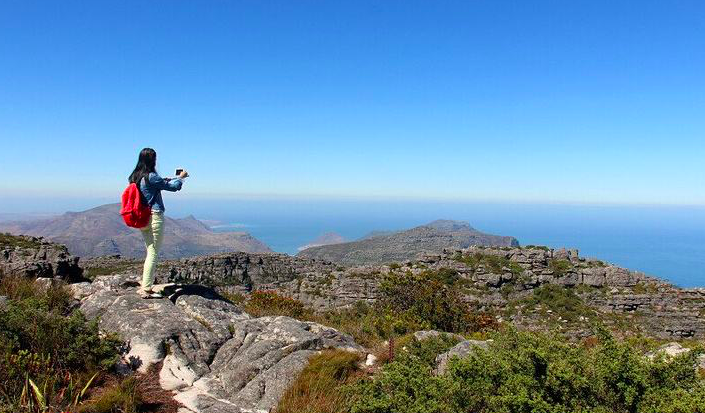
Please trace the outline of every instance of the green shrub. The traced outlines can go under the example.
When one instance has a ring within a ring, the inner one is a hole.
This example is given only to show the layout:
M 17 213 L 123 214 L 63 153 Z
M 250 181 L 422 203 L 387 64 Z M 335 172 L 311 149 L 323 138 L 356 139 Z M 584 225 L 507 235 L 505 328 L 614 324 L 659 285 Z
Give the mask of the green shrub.
M 594 312 L 589 306 L 585 304 L 582 298 L 575 293 L 572 289 L 553 284 L 546 284 L 538 288 L 534 289 L 532 295 L 522 300 L 521 303 L 529 307 L 540 305 L 545 309 L 549 309 L 554 313 L 569 321 L 576 321 L 581 316 L 589 316 Z
M 569 261 L 564 259 L 550 259 L 549 262 L 549 268 L 553 271 L 555 275 L 559 276 L 563 276 L 567 274 L 573 268 L 573 264 Z
M 430 368 L 434 368 L 436 356 L 450 349 L 460 341 L 458 337 L 450 334 L 442 334 L 435 337 L 430 337 L 423 340 L 413 340 L 406 346 L 406 350 L 409 355 L 416 358 L 422 363 L 426 365 Z
M 652 412 L 694 412 L 705 411 L 705 386 L 693 367 L 700 350 L 668 360 L 661 358 L 649 360 L 626 342 L 619 342 L 604 331 L 599 331 L 595 346 L 585 346 L 569 343 L 556 336 L 508 330 L 492 334 L 494 340 L 488 350 L 477 349 L 466 358 L 451 360 L 446 375 L 434 377 L 428 365 L 416 357 L 402 355 L 386 366 L 372 379 L 356 384 L 350 394 L 355 394 L 351 409 L 355 413 L 402 413 L 521 412 L 576 413 L 580 412 L 623 413 Z
M 121 343 L 113 336 L 101 337 L 96 322 L 88 322 L 79 311 L 71 311 L 69 293 L 62 287 L 55 286 L 47 288 L 37 287 L 33 280 L 5 276 L 0 283 L 0 292 L 12 298 L 0 308 L 0 405 L 5 404 L 17 407 L 21 401 L 34 398 L 38 403 L 40 399 L 50 405 L 66 406 L 73 402 L 76 389 L 87 384 L 96 373 L 110 369 L 118 359 L 118 350 Z M 31 383 L 36 383 L 39 392 L 32 390 Z
M 97 277 L 101 276 L 117 274 L 125 271 L 134 267 L 134 264 L 130 263 L 126 263 L 122 264 L 118 264 L 111 266 L 102 266 L 90 267 L 85 269 L 83 275 L 86 279 L 93 280 Z
M 458 288 L 453 288 L 459 279 L 458 273 L 446 271 L 425 271 L 419 274 L 407 273 L 400 274 L 396 273 L 388 274 L 381 280 L 379 288 L 380 294 L 377 304 L 385 314 L 398 320 L 395 333 L 403 333 L 423 329 L 433 329 L 449 332 L 463 332 L 474 331 L 478 329 L 477 319 L 467 304 L 463 300 Z
M 380 311 L 377 307 L 362 301 L 360 301 L 347 308 L 338 309 L 325 311 L 317 313 L 311 320 L 327 326 L 335 328 L 352 336 L 358 344 L 370 347 L 374 346 L 384 339 L 388 337 L 390 331 L 394 329 L 392 325 L 395 318 L 387 312 Z
M 525 249 L 536 249 L 546 251 L 550 251 L 550 248 L 546 247 L 546 246 L 528 245 L 523 248 Z
M 447 381 L 441 377 L 434 377 L 431 373 L 431 369 L 418 358 L 402 355 L 393 362 L 386 365 L 380 373 L 372 380 L 362 380 L 353 386 L 349 391 L 353 398 L 350 412 L 355 413 L 448 413 L 454 411 L 450 402 L 452 394 L 449 390 Z

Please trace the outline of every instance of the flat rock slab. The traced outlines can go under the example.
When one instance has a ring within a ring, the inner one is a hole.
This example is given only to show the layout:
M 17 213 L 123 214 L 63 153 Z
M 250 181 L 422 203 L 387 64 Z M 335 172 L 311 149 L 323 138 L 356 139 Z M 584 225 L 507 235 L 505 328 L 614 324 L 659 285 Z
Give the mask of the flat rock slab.
M 307 364 L 310 356 L 323 349 L 331 348 L 358 351 L 363 350 L 350 336 L 316 323 L 299 321 L 288 317 L 270 317 L 252 318 L 209 288 L 196 285 L 167 285 L 155 287 L 163 292 L 168 298 L 158 299 L 142 299 L 137 292 L 139 284 L 137 274 L 120 274 L 109 276 L 99 277 L 92 283 L 75 284 L 70 287 L 80 302 L 80 309 L 90 318 L 98 318 L 102 330 L 117 333 L 127 344 L 125 366 L 144 372 L 150 364 L 163 362 L 160 378 L 161 387 L 176 392 L 175 399 L 184 404 L 180 412 L 226 413 L 267 412 L 274 408 L 283 394 Z

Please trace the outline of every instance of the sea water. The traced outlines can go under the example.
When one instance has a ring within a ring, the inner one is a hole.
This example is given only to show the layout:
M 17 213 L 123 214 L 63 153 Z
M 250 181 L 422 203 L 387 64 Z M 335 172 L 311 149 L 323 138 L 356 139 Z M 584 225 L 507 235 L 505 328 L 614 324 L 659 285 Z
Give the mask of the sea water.
M 705 207 L 665 206 L 553 205 L 525 204 L 390 200 L 313 200 L 235 199 L 200 201 L 179 200 L 175 197 L 170 202 L 171 215 L 178 217 L 193 213 L 197 218 L 218 221 L 213 227 L 218 231 L 247 231 L 279 253 L 297 254 L 299 247 L 307 244 L 323 233 L 334 232 L 350 240 L 357 239 L 374 230 L 401 230 L 424 224 L 437 219 L 448 219 L 466 221 L 477 230 L 498 235 L 516 236 L 521 245 L 544 245 L 554 248 L 578 248 L 582 256 L 595 258 L 661 278 L 683 287 L 705 286 Z

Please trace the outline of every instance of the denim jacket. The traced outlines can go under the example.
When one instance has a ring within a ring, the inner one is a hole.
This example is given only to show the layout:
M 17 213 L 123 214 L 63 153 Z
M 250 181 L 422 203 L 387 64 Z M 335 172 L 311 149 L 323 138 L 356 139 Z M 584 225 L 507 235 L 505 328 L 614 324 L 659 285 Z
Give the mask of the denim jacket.
M 161 193 L 162 190 L 173 192 L 179 191 L 182 186 L 182 179 L 178 178 L 172 179 L 168 181 L 162 178 L 156 173 L 150 173 L 148 177 L 140 182 L 140 189 L 150 207 L 151 207 L 153 212 L 164 212 L 165 209 Z

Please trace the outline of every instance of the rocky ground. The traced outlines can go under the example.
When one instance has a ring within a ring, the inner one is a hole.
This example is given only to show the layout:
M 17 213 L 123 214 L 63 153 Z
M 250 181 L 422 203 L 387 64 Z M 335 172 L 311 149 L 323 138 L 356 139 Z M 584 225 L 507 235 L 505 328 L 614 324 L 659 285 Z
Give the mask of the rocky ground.
M 527 328 L 541 328 L 548 323 L 580 331 L 588 329 L 591 317 L 597 317 L 660 339 L 705 339 L 705 288 L 682 289 L 661 280 L 600 261 L 581 258 L 576 250 L 553 250 L 542 247 L 472 247 L 459 250 L 448 250 L 436 255 L 422 255 L 413 260 L 398 263 L 347 267 L 328 261 L 269 253 L 230 253 L 163 261 L 159 267 L 158 281 L 164 283 L 172 282 L 207 285 L 221 291 L 246 293 L 253 290 L 274 290 L 299 300 L 315 309 L 322 310 L 349 306 L 359 301 L 372 302 L 376 300 L 380 281 L 389 273 L 417 273 L 425 271 L 453 271 L 463 281 L 458 284 L 467 300 L 479 309 L 495 312 L 499 318 Z M 81 264 L 62 247 L 36 238 L 27 238 L 30 248 L 6 247 L 0 252 L 0 269 L 45 277 L 58 276 L 72 281 L 123 272 L 140 273 L 141 261 L 110 256 L 82 260 Z M 530 298 L 547 286 L 556 286 L 579 297 L 583 312 L 572 312 L 580 319 L 574 320 L 542 303 Z
M 214 286 L 222 290 L 244 292 L 254 290 L 275 290 L 297 299 L 316 309 L 327 309 L 348 306 L 358 301 L 374 302 L 377 298 L 379 282 L 388 273 L 417 273 L 425 271 L 451 270 L 459 275 L 466 300 L 482 310 L 490 310 L 520 326 L 540 328 L 548 322 L 583 331 L 589 330 L 590 316 L 598 317 L 610 322 L 626 323 L 625 327 L 662 339 L 705 338 L 705 288 L 682 289 L 656 278 L 599 261 L 581 258 L 576 250 L 555 250 L 539 247 L 471 247 L 463 250 L 445 250 L 442 254 L 421 256 L 413 261 L 393 264 L 346 267 L 331 262 L 285 255 L 236 253 L 169 261 L 162 263 L 160 275 L 163 282 L 196 282 Z M 527 299 L 547 285 L 560 287 L 576 295 L 589 311 L 577 315 L 583 320 L 569 320 L 541 303 L 527 307 Z
M 288 317 L 267 317 L 253 318 L 222 298 L 212 289 L 196 285 L 177 286 L 173 285 L 157 286 L 169 298 L 144 300 L 137 293 L 138 279 L 135 273 L 97 277 L 92 283 L 84 282 L 70 285 L 81 310 L 88 318 L 99 318 L 101 330 L 116 332 L 126 345 L 122 369 L 136 369 L 143 372 L 152 364 L 161 363 L 160 382 L 163 389 L 175 391 L 175 399 L 184 406 L 179 412 L 225 413 L 268 412 L 272 410 L 291 383 L 306 365 L 310 356 L 323 349 L 342 349 L 355 352 L 364 351 L 349 336 L 316 323 L 299 321 Z
M 523 328 L 543 328 L 550 326 L 578 331 L 587 326 L 589 317 L 608 319 L 613 315 L 647 335 L 665 340 L 702 339 L 705 335 L 705 289 L 681 289 L 660 280 L 599 261 L 581 258 L 576 251 L 529 247 L 475 247 L 422 256 L 408 262 L 385 265 L 346 267 L 330 262 L 277 254 L 235 253 L 167 261 L 160 265 L 159 287 L 168 298 L 146 300 L 137 295 L 141 262 L 114 256 L 100 257 L 80 262 L 63 248 L 34 237 L 3 238 L 0 250 L 0 273 L 67 281 L 79 308 L 90 319 L 98 319 L 102 330 L 117 333 L 126 344 L 121 369 L 144 371 L 152 364 L 160 365 L 160 386 L 173 392 L 183 406 L 179 412 L 232 413 L 270 412 L 313 355 L 324 349 L 341 349 L 368 355 L 349 335 L 323 325 L 282 316 L 254 318 L 223 298 L 218 291 L 276 290 L 318 309 L 342 308 L 360 301 L 375 302 L 384 275 L 435 271 L 453 274 L 468 303 L 497 313 L 497 317 Z M 544 289 L 551 286 L 579 297 L 576 320 L 552 311 L 552 303 L 532 301 Z M 436 374 L 442 374 L 449 359 L 488 346 L 485 341 L 464 340 L 436 359 Z M 690 351 L 677 343 L 666 344 L 660 350 L 669 354 Z M 417 332 L 417 341 L 438 332 Z

